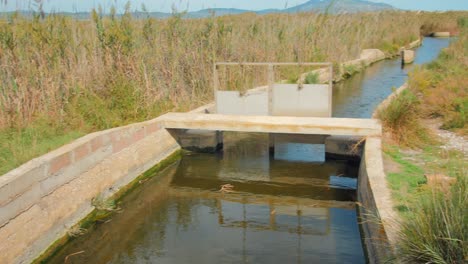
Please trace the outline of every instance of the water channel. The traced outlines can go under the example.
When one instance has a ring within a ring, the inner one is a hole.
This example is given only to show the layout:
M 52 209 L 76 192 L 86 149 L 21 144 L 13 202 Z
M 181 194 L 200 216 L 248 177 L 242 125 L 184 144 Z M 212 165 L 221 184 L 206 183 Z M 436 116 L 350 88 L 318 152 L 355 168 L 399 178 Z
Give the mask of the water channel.
M 224 135 L 224 150 L 215 154 L 186 153 L 180 161 L 161 172 L 124 198 L 120 211 L 62 248 L 48 263 L 86 263 L 367 263 L 362 245 L 355 202 L 356 196 L 356 180 L 359 163 L 345 160 L 325 160 L 321 146 L 297 143 L 293 140 L 283 139 L 271 152 L 269 134 L 258 134 L 226 133 Z M 400 58 L 376 63 L 366 70 L 337 85 L 334 91 L 334 116 L 368 118 L 376 106 L 392 92 L 392 87 L 399 87 L 404 83 L 411 66 L 402 69 Z M 439 39 L 427 38 L 417 52 L 415 64 L 425 63 L 434 59 L 443 47 L 449 46 L 449 39 Z M 230 184 L 233 188 L 220 191 L 221 185 Z

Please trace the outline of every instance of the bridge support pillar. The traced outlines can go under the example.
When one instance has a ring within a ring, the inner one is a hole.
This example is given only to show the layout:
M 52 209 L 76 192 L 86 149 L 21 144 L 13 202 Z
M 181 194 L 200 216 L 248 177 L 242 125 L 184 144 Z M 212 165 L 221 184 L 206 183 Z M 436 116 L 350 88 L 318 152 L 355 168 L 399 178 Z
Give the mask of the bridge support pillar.
M 223 131 L 192 130 L 194 129 L 169 129 L 169 131 L 176 140 L 180 146 L 184 149 L 196 152 L 213 153 L 222 149 L 223 147 Z

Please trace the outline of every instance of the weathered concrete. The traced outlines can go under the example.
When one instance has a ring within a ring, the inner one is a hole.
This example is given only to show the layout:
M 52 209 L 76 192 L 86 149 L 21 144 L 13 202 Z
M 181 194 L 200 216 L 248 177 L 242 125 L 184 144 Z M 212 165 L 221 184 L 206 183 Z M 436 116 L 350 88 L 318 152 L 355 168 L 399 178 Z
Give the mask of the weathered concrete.
M 380 103 L 374 111 L 372 117 L 372 118 L 377 119 L 380 112 L 381 111 L 387 107 L 399 94 L 408 88 L 408 83 L 406 83 L 397 89 L 383 101 Z
M 324 145 L 325 143 L 325 150 L 327 157 L 332 158 L 342 158 L 344 157 L 348 159 L 355 159 L 359 160 L 362 156 L 362 144 L 365 139 L 363 137 L 349 136 L 330 136 L 325 139 Z
M 329 85 L 317 84 L 306 84 L 302 85 L 294 84 L 275 84 L 273 88 L 273 102 L 271 115 L 276 116 L 286 116 L 309 117 L 331 117 L 332 113 L 332 89 Z
M 326 135 L 374 136 L 379 136 L 381 133 L 381 126 L 378 120 L 365 119 L 333 118 L 292 117 L 272 116 L 242 116 L 211 114 L 213 115 L 196 114 L 170 113 L 165 115 L 161 116 L 164 127 L 170 129 L 190 129 L 213 130 L 225 131 L 248 132 L 273 133 L 307 134 Z
M 364 156 L 361 163 L 358 180 L 358 200 L 360 204 L 359 213 L 364 234 L 364 240 L 370 263 L 386 263 L 392 255 L 396 244 L 396 234 L 398 217 L 393 209 L 393 203 L 390 190 L 387 185 L 386 175 L 384 174 L 382 155 L 381 142 L 381 137 L 367 137 L 364 149 Z
M 360 58 L 359 58 L 364 64 L 364 65 L 368 66 L 376 62 L 386 59 L 386 56 L 384 52 L 378 49 L 365 49 L 361 51 Z
M 378 49 L 365 49 L 361 51 L 359 58 L 342 63 L 339 67 L 341 73 L 336 75 L 332 78 L 334 82 L 338 82 L 344 79 L 344 77 L 347 73 L 347 69 L 352 68 L 356 72 L 362 71 L 366 67 L 378 61 L 386 59 L 385 53 Z M 331 78 L 330 71 L 326 68 L 321 68 L 301 75 L 301 79 L 304 79 L 307 74 L 312 73 L 317 74 L 319 83 L 326 83 Z
M 435 32 L 431 34 L 432 37 L 439 38 L 446 38 L 451 36 L 450 32 Z
M 269 101 L 268 94 L 266 90 L 249 90 L 243 96 L 237 91 L 216 91 L 216 113 L 230 115 L 269 115 Z
M 242 63 L 232 63 L 222 62 L 220 63 L 215 63 L 213 77 L 214 75 L 214 89 L 216 108 L 216 113 L 230 115 L 244 115 L 262 116 L 270 115 L 331 117 L 332 89 L 332 82 L 333 68 L 331 63 L 276 63 L 272 62 Z M 242 93 L 238 91 L 224 91 L 220 90 L 218 71 L 219 65 L 230 66 L 249 66 L 268 67 L 268 84 L 265 86 L 254 88 Z M 328 86 L 322 85 L 296 84 L 283 84 L 282 80 L 279 84 L 275 84 L 275 78 L 274 67 L 278 66 L 327 66 L 328 76 Z
M 198 130 L 171 129 L 170 129 L 168 130 L 171 134 L 177 141 L 180 146 L 184 149 L 197 152 L 209 153 L 213 153 L 221 149 L 223 145 L 223 133 L 220 131 Z
M 415 52 L 412 50 L 406 50 L 406 49 L 402 51 L 402 63 L 405 64 L 409 64 L 414 62 L 415 56 Z
M 108 197 L 179 148 L 172 136 L 164 129 L 160 129 L 159 120 L 152 121 L 91 134 L 22 166 L 0 178 L 0 186 L 2 190 L 8 190 L 8 195 L 3 196 L 0 212 L 2 224 L 0 231 L 0 259 L 6 263 L 26 263 L 31 261 L 56 240 L 66 234 L 68 228 L 86 216 L 92 209 L 91 200 L 99 195 Z
M 412 42 L 407 45 L 407 49 L 413 49 L 418 47 L 422 45 L 422 39 L 417 39 L 419 40 L 416 40 Z

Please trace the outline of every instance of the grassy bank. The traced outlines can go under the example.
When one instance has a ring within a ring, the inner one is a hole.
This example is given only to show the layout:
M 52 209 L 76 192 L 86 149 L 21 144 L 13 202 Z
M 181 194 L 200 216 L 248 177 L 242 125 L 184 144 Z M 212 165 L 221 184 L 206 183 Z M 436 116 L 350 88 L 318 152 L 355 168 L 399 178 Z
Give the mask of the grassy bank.
M 336 63 L 356 58 L 363 48 L 379 48 L 388 53 L 396 52 L 399 47 L 418 38 L 423 25 L 433 28 L 453 29 L 457 17 L 463 16 L 464 12 L 432 13 L 390 12 L 366 14 L 321 15 L 308 13 L 291 15 L 281 14 L 260 16 L 252 14 L 201 19 L 183 19 L 180 14 L 164 20 L 152 19 L 134 19 L 128 11 L 122 16 L 112 15 L 103 17 L 98 10 L 87 21 L 56 15 L 26 19 L 14 14 L 3 22 L 0 31 L 0 160 L 0 174 L 91 131 L 101 130 L 151 118 L 168 111 L 181 111 L 190 109 L 212 100 L 212 65 L 214 61 L 331 61 Z M 256 70 L 241 67 L 223 71 L 224 87 L 248 86 L 250 82 L 238 84 L 238 80 L 261 81 L 262 75 Z M 293 79 L 298 77 L 285 70 L 279 78 Z M 241 78 L 245 74 L 252 76 Z
M 468 203 L 466 157 L 461 151 L 443 149 L 444 142 L 436 137 L 423 120 L 436 118 L 441 120 L 441 128 L 451 131 L 460 137 L 467 136 L 468 86 L 468 20 L 459 20 L 461 32 L 458 40 L 440 54 L 437 60 L 412 72 L 409 79 L 409 89 L 403 92 L 385 108 L 379 114 L 387 133 L 384 146 L 386 155 L 392 159 L 399 168 L 387 174 L 389 184 L 392 190 L 396 209 L 401 215 L 401 229 L 399 233 L 398 256 L 404 263 L 465 263 L 468 259 L 468 215 L 466 210 Z M 432 175 L 440 175 L 437 177 L 449 177 L 439 181 L 428 180 Z

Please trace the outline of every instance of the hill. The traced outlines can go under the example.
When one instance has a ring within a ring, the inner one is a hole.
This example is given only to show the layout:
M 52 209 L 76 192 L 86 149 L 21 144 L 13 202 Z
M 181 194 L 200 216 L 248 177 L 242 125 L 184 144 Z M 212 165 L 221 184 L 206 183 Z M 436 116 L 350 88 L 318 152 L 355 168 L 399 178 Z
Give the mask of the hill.
M 378 3 L 362 0 L 311 0 L 307 2 L 296 6 L 283 9 L 267 9 L 254 11 L 250 10 L 230 8 L 210 8 L 184 13 L 184 18 L 205 18 L 213 15 L 217 16 L 234 15 L 245 13 L 255 13 L 260 15 L 278 13 L 287 13 L 310 12 L 322 13 L 326 12 L 333 13 L 348 13 L 371 12 L 389 10 L 393 10 L 397 9 L 390 5 L 382 3 Z M 158 12 L 144 12 L 136 11 L 131 14 L 136 18 L 143 18 L 150 17 L 164 19 L 172 16 L 172 13 Z M 59 12 L 55 14 L 71 16 L 77 19 L 87 19 L 91 16 L 89 12 L 80 12 L 76 13 L 66 12 Z M 32 16 L 33 12 L 29 11 L 19 11 L 24 16 Z M 13 12 L 5 12 L 3 14 L 10 14 Z

